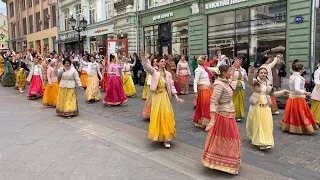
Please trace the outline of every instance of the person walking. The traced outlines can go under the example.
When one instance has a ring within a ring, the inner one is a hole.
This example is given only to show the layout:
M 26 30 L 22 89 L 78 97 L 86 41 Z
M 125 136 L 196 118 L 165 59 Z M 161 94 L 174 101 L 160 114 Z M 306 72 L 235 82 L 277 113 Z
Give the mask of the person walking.
M 312 92 L 311 96 L 312 102 L 311 107 L 311 111 L 314 117 L 317 124 L 320 125 L 320 61 L 319 59 L 318 69 L 315 71 L 314 76 L 314 80 L 315 86 Z
M 90 61 L 92 62 L 88 63 L 88 72 L 87 70 L 88 76 L 88 81 L 86 91 L 86 102 L 92 103 L 100 100 L 101 98 L 101 96 L 99 86 L 99 79 L 102 79 L 102 74 L 101 74 L 99 65 L 96 61 L 95 57 L 91 56 Z

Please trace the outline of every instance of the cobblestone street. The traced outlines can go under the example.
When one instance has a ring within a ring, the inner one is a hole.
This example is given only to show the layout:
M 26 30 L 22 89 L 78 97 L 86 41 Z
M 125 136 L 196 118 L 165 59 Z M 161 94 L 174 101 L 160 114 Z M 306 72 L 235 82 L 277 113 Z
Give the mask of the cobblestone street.
M 142 87 L 136 85 L 138 93 L 137 98 L 128 98 L 128 106 L 108 107 L 99 102 L 91 104 L 84 103 L 84 92 L 78 91 L 80 115 L 71 119 L 61 118 L 55 114 L 55 109 L 43 107 L 41 100 L 31 101 L 26 99 L 25 94 L 21 95 L 12 88 L 0 88 L 1 101 L 0 120 L 1 129 L 0 134 L 0 179 L 33 179 L 37 177 L 41 179 L 89 179 L 135 179 L 229 179 L 233 176 L 204 168 L 201 163 L 200 159 L 206 136 L 206 132 L 202 129 L 197 128 L 192 124 L 193 111 L 193 94 L 180 96 L 187 101 L 183 104 L 173 103 L 176 122 L 177 136 L 170 150 L 166 150 L 159 144 L 155 144 L 147 140 L 148 121 L 142 119 L 141 114 L 144 103 L 140 97 Z M 252 146 L 245 133 L 245 120 L 237 124 L 242 138 L 242 164 L 239 176 L 232 177 L 236 179 L 286 179 L 285 177 L 296 179 L 306 179 L 311 180 L 320 178 L 320 137 L 319 132 L 311 136 L 305 135 L 301 136 L 283 133 L 280 128 L 281 114 L 274 117 L 274 126 L 275 148 L 269 151 L 261 151 Z

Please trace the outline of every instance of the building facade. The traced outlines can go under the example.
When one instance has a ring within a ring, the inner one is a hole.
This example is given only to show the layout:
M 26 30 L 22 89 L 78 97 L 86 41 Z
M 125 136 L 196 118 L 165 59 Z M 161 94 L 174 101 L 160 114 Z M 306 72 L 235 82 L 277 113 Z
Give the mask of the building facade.
M 211 57 L 215 56 L 218 50 L 230 57 L 240 57 L 248 64 L 259 64 L 261 57 L 267 54 L 272 54 L 279 53 L 283 53 L 288 67 L 294 59 L 298 59 L 307 67 L 313 68 L 317 61 L 315 57 L 315 34 L 314 30 L 316 19 L 313 15 L 315 14 L 315 1 L 311 0 L 297 0 L 293 1 L 285 0 L 205 0 L 203 1 L 191 0 L 172 2 L 171 3 L 150 8 L 146 8 L 139 12 L 140 32 L 140 42 L 144 43 L 147 52 L 158 54 L 166 53 L 173 54 L 183 54 L 192 57 L 195 55 L 207 54 Z
M 25 51 L 28 49 L 32 49 L 39 52 L 40 51 L 47 50 L 52 51 L 57 49 L 55 43 L 57 38 L 56 17 L 56 0 L 1 0 L 7 4 L 8 23 L 9 29 L 9 44 L 11 49 L 15 51 Z
M 6 16 L 1 13 L 0 14 L 0 48 L 8 48 L 9 39 L 8 34 L 8 25 L 7 16 Z
M 77 52 L 79 42 L 78 33 L 71 28 L 69 24 L 69 18 L 73 17 L 78 20 L 85 19 L 88 23 L 85 31 L 82 31 L 80 35 L 81 36 L 80 40 L 81 46 L 80 52 L 86 51 L 89 53 L 99 52 L 102 54 L 107 54 L 108 47 L 107 42 L 114 42 L 116 51 L 126 55 L 137 51 L 136 30 L 138 26 L 136 22 L 136 10 L 140 1 L 130 0 L 83 0 L 79 1 L 73 0 L 63 0 L 59 2 L 59 44 L 59 50 L 63 52 Z

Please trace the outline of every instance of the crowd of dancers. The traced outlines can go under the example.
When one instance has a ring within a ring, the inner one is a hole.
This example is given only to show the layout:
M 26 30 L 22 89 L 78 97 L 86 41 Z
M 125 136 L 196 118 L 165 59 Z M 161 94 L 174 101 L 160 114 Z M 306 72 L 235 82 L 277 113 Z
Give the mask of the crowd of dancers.
M 189 77 L 194 73 L 194 101 L 195 109 L 193 121 L 196 127 L 204 128 L 208 133 L 201 162 L 207 167 L 233 174 L 238 174 L 240 166 L 241 142 L 237 125 L 237 121 L 242 121 L 245 116 L 245 93 L 246 83 L 250 86 L 252 92 L 249 100 L 250 106 L 247 114 L 246 125 L 247 136 L 255 146 L 262 150 L 266 150 L 274 147 L 273 128 L 273 114 L 279 114 L 275 97 L 288 96 L 288 98 L 281 124 L 282 131 L 297 134 L 312 134 L 319 129 L 320 117 L 320 67 L 314 72 L 315 87 L 312 93 L 304 90 L 305 80 L 302 76 L 304 66 L 296 61 L 292 65 L 292 74 L 289 79 L 289 90 L 279 90 L 273 86 L 273 76 L 272 72 L 275 66 L 282 63 L 283 55 L 267 56 L 261 59 L 263 65 L 256 69 L 252 66 L 247 71 L 241 66 L 242 62 L 240 58 L 234 58 L 231 64 L 230 59 L 218 51 L 217 56 L 209 61 L 205 54 L 191 60 L 191 70 L 186 56 L 158 56 L 145 53 L 142 45 L 140 49 L 141 61 L 135 53 L 132 58 L 118 55 L 111 55 L 107 57 L 96 55 L 69 55 L 63 56 L 56 54 L 33 54 L 29 52 L 25 54 L 10 52 L 2 52 L 0 58 L 0 65 L 1 85 L 6 86 L 16 86 L 20 93 L 24 93 L 25 81 L 30 83 L 26 98 L 33 99 L 43 97 L 43 105 L 55 107 L 57 114 L 69 118 L 79 114 L 76 86 L 85 91 L 85 101 L 91 104 L 102 99 L 100 91 L 104 91 L 103 103 L 108 106 L 121 105 L 126 106 L 129 97 L 134 98 L 136 94 L 137 73 L 134 72 L 134 79 L 131 75 L 132 68 L 137 69 L 141 65 L 146 73 L 146 77 L 142 94 L 142 99 L 146 100 L 142 112 L 142 117 L 150 119 L 148 137 L 151 141 L 162 142 L 166 148 L 170 148 L 170 143 L 176 136 L 174 111 L 170 100 L 174 99 L 179 103 L 185 103 L 178 95 L 189 94 Z M 306 96 L 312 96 L 311 110 L 306 102 Z

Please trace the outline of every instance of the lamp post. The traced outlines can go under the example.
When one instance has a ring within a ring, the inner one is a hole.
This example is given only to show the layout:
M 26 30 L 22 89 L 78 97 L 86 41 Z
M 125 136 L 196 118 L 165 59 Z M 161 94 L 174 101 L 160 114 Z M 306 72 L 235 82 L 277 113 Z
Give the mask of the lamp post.
M 71 26 L 73 30 L 76 30 L 74 31 L 78 32 L 78 42 L 79 46 L 78 44 L 79 48 L 78 46 L 79 49 L 78 50 L 80 55 L 81 46 L 80 43 L 81 40 L 80 39 L 80 33 L 81 31 L 85 31 L 85 30 L 87 26 L 87 21 L 83 18 L 82 20 L 78 21 L 77 20 L 73 18 L 73 15 L 69 20 Z M 79 18 L 80 20 L 80 15 Z

